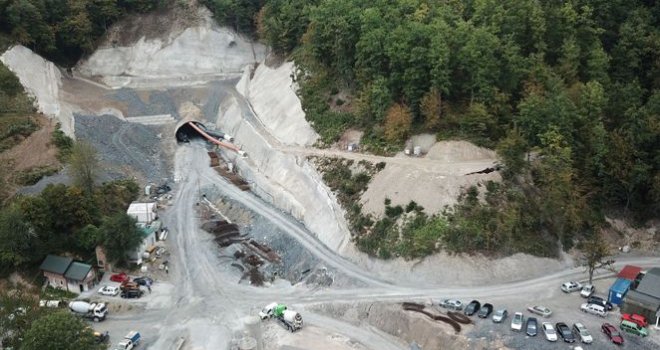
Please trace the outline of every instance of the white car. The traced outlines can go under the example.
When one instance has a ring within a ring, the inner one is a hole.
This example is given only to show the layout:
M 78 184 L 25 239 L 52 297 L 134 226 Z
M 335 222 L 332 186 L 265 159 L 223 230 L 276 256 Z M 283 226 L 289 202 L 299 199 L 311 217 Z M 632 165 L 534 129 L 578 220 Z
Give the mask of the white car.
M 98 291 L 99 294 L 109 296 L 115 296 L 119 294 L 119 289 L 118 287 L 110 286 L 102 286 Z
M 575 323 L 573 327 L 573 329 L 580 339 L 582 343 L 589 344 L 593 342 L 593 338 L 590 333 L 583 324 L 579 323 Z
M 547 340 L 552 342 L 556 342 L 558 338 L 557 333 L 552 323 L 546 322 L 542 323 L 542 328 L 545 336 Z
M 537 306 L 528 307 L 528 311 L 535 314 L 545 317 L 549 317 L 552 313 L 552 311 L 548 308 L 544 306 L 535 305 Z
M 458 311 L 462 310 L 463 306 L 462 302 L 460 300 L 454 299 L 447 299 L 440 301 L 438 304 L 439 306 L 445 308 Z
M 563 292 L 568 293 L 574 292 L 580 290 L 581 290 L 582 286 L 579 282 L 571 281 L 570 281 L 562 284 L 561 289 Z
M 591 284 L 586 284 L 588 285 L 583 286 L 580 292 L 580 295 L 585 298 L 587 298 L 591 296 L 595 293 L 595 286 Z
M 511 330 L 516 331 L 521 331 L 524 322 L 524 318 L 522 313 L 520 312 L 516 312 L 513 317 L 511 321 Z

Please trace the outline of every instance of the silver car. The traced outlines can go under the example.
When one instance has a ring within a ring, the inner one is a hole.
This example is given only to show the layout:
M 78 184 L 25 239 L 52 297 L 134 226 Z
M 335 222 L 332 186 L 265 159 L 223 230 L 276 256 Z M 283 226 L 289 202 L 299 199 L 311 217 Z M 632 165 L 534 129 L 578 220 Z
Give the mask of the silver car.
M 524 320 L 523 314 L 520 312 L 516 312 L 513 317 L 511 323 L 511 330 L 516 331 L 521 331 L 523 326 Z
M 557 333 L 552 323 L 546 322 L 542 323 L 542 328 L 545 336 L 547 340 L 552 342 L 556 342 L 558 338 Z
M 582 343 L 589 344 L 593 342 L 593 338 L 590 333 L 583 324 L 579 323 L 575 323 L 573 327 L 573 331 L 577 334 L 580 339 Z
M 456 299 L 446 299 L 439 302 L 439 306 L 445 308 L 458 311 L 462 310 L 463 306 L 463 305 L 461 301 Z
M 495 323 L 500 323 L 507 318 L 508 314 L 508 311 L 505 309 L 496 310 L 492 317 L 492 321 Z

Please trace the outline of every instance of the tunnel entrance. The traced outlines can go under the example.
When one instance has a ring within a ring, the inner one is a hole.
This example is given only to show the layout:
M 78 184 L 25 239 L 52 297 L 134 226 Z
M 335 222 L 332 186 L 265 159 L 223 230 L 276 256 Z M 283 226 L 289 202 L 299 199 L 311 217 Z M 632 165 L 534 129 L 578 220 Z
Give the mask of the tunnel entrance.
M 182 125 L 177 129 L 175 134 L 177 142 L 181 142 L 186 143 L 193 139 L 204 139 L 204 136 L 201 134 L 194 128 L 190 124 L 191 122 L 187 122 Z M 195 122 L 197 126 L 201 128 L 201 129 L 205 129 L 204 125 L 200 123 Z

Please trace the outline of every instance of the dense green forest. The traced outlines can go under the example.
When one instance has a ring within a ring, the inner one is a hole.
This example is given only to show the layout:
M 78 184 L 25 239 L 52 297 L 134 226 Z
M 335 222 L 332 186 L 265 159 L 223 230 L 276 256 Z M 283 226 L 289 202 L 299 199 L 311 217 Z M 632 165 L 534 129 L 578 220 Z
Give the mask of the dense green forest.
M 378 154 L 400 149 L 404 140 L 413 133 L 432 132 L 443 138 L 462 138 L 497 149 L 504 162 L 504 182 L 467 190 L 457 205 L 438 217 L 412 215 L 401 224 L 395 224 L 403 210 L 395 210 L 390 224 L 351 216 L 358 245 L 367 252 L 386 257 L 394 253 L 406 256 L 421 256 L 438 249 L 436 242 L 441 239 L 445 248 L 455 251 L 530 252 L 543 255 L 557 255 L 559 240 L 566 249 L 579 239 L 592 236 L 603 223 L 603 213 L 611 212 L 642 221 L 659 216 L 660 202 L 660 6 L 656 1 L 630 0 L 586 0 L 552 1 L 524 0 L 268 0 L 262 1 L 204 0 L 221 22 L 262 39 L 281 55 L 295 60 L 299 68 L 297 79 L 306 116 L 327 144 L 334 141 L 349 127 L 364 129 L 363 147 Z M 486 193 L 486 201 L 477 200 L 479 191 Z
M 121 18 L 124 14 L 135 13 L 145 13 L 171 2 L 170 0 L 0 0 L 0 32 L 8 37 L 10 42 L 20 43 L 54 62 L 64 65 L 74 65 L 82 55 L 90 53 L 96 46 L 96 42 L 105 32 L 109 25 Z

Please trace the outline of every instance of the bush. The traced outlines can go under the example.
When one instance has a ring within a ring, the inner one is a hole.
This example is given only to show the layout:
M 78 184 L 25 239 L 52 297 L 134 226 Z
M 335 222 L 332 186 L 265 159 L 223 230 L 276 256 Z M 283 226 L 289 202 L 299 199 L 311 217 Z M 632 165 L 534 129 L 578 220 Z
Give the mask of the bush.
M 55 129 L 52 134 L 52 141 L 58 149 L 57 159 L 63 162 L 67 162 L 72 150 L 74 143 L 73 139 L 69 137 L 60 129 L 61 125 L 58 123 Z

